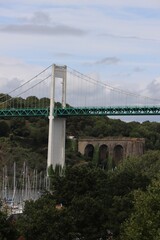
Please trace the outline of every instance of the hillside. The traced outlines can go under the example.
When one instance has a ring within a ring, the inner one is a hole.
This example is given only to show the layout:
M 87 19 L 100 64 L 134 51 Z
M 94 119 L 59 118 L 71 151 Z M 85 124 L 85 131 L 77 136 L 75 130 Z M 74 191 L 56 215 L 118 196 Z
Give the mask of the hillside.
M 48 137 L 48 118 L 30 118 L 26 119 L 22 118 L 13 118 L 11 119 L 6 119 L 0 120 L 0 163 L 1 169 L 5 164 L 9 165 L 13 165 L 14 160 L 21 167 L 24 161 L 33 169 L 36 168 L 40 171 L 46 168 L 47 151 Z M 149 122 L 149 121 L 141 123 L 137 122 L 131 122 L 127 123 L 120 120 L 114 120 L 107 117 L 68 117 L 66 124 L 66 134 L 67 136 L 71 135 L 77 137 L 98 137 L 115 136 L 136 137 L 140 137 L 145 138 L 145 150 L 156 150 L 160 149 L 160 123 L 156 122 Z M 66 156 L 69 163 L 75 160 L 75 158 L 79 159 L 79 155 L 73 151 L 70 145 L 70 141 L 66 141 Z

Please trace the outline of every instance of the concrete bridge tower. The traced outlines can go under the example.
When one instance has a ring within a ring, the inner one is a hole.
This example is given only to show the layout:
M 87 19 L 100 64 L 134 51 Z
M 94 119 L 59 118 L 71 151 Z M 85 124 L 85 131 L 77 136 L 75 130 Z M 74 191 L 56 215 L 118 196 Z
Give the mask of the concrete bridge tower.
M 62 86 L 61 90 L 62 96 L 62 102 L 61 102 L 63 109 L 66 105 L 66 91 L 67 71 L 67 67 L 65 66 L 59 66 L 54 64 L 53 66 L 52 64 L 52 77 L 51 90 L 50 105 L 49 126 L 48 147 L 48 152 L 47 167 L 51 166 L 52 165 L 54 170 L 56 166 L 57 165 L 61 165 L 63 168 L 65 161 L 65 141 L 66 123 L 66 119 L 64 118 L 56 118 L 53 115 L 54 110 L 55 106 L 55 95 L 56 91 L 55 86 L 56 81 L 62 81 Z

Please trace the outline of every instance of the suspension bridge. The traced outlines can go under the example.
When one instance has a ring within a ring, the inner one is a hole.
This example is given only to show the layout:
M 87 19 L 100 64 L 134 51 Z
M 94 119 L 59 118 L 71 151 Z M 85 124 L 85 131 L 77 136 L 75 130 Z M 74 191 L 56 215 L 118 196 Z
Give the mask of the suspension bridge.
M 110 85 L 105 82 L 97 80 L 90 76 L 85 75 L 73 69 L 66 66 L 51 65 L 30 79 L 22 82 L 22 84 L 9 92 L 0 94 L 0 118 L 13 117 L 49 117 L 48 157 L 47 164 L 49 166 L 52 164 L 54 168 L 58 164 L 63 166 L 65 157 L 65 121 L 68 116 L 116 116 L 139 115 L 160 115 L 160 110 L 159 99 L 155 99 L 150 97 L 140 95 L 139 93 L 133 93 Z

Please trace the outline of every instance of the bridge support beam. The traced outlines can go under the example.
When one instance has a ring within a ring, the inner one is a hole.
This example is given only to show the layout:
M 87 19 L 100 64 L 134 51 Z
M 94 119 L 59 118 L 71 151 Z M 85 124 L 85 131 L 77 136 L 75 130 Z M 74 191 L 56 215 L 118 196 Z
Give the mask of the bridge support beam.
M 62 79 L 62 107 L 64 108 L 66 105 L 66 88 L 67 70 L 66 66 L 61 66 L 53 65 L 52 68 L 52 81 L 51 92 L 50 105 L 49 126 L 48 148 L 48 152 L 47 167 L 53 166 L 53 169 L 55 169 L 56 165 L 60 165 L 63 169 L 65 162 L 65 143 L 66 123 L 66 119 L 64 118 L 55 118 L 53 114 L 54 113 L 55 103 L 55 82 L 60 80 L 58 79 Z
M 54 170 L 56 166 L 56 165 L 60 165 L 63 169 L 65 162 L 65 138 L 66 126 L 65 128 L 66 123 L 66 119 L 56 118 L 52 118 L 52 124 L 50 119 L 50 122 L 49 137 L 48 154 L 48 158 L 47 165 L 48 167 L 52 165 L 53 167 Z

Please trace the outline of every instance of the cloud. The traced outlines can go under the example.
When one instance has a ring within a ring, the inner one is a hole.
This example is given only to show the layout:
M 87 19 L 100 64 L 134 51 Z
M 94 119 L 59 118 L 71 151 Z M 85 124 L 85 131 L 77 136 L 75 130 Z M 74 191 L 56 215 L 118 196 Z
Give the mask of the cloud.
M 28 24 L 18 25 L 11 24 L 7 25 L 1 25 L 0 27 L 0 31 L 5 32 L 11 33 L 32 34 L 52 35 L 67 35 L 78 36 L 82 36 L 86 34 L 86 31 L 76 28 L 64 25 L 57 25 L 53 26 L 39 25 Z
M 86 64 L 89 65 L 114 65 L 120 62 L 120 59 L 116 57 L 108 57 L 104 58 L 100 60 L 90 63 Z
M 0 81 L 3 81 L 4 83 L 4 84 L 1 88 L 1 93 L 7 93 L 7 94 L 13 90 L 14 89 L 20 86 L 21 84 L 21 79 L 15 78 L 10 79 L 4 78 L 0 78 Z
M 158 39 L 154 38 L 148 38 L 137 36 L 127 35 L 129 36 L 125 35 L 119 35 L 107 33 L 102 33 L 104 34 L 100 34 L 100 36 L 109 37 L 117 39 L 115 38 L 127 39 L 134 40 L 149 41 L 156 41 L 157 42 L 158 41 L 159 43 L 160 39 L 156 38 Z
M 138 66 L 134 68 L 133 67 L 133 72 L 139 73 L 144 71 L 144 69 Z
M 30 22 L 31 22 L 37 25 L 46 24 L 50 23 L 51 22 L 51 18 L 50 15 L 47 14 L 47 13 L 40 11 L 39 12 L 35 12 L 34 15 L 30 20 Z
M 147 96 L 148 96 L 159 99 L 160 87 L 160 77 L 159 77 L 155 79 L 150 83 L 148 84 L 144 91 L 146 92 Z
M 29 64 L 24 61 L 14 58 L 4 57 L 0 56 L 0 91 L 2 92 L 4 91 L 8 93 L 9 92 L 22 84 L 30 79 L 42 70 L 44 67 L 39 66 L 31 64 Z
M 55 56 L 61 58 L 69 58 L 74 57 L 74 55 L 69 53 L 61 52 L 57 53 L 55 53 Z
M 99 61 L 98 61 L 94 63 L 99 65 L 100 63 L 100 65 L 103 64 L 107 65 L 114 64 L 118 64 L 116 63 L 120 62 L 120 59 L 116 57 L 107 57 L 103 59 Z

